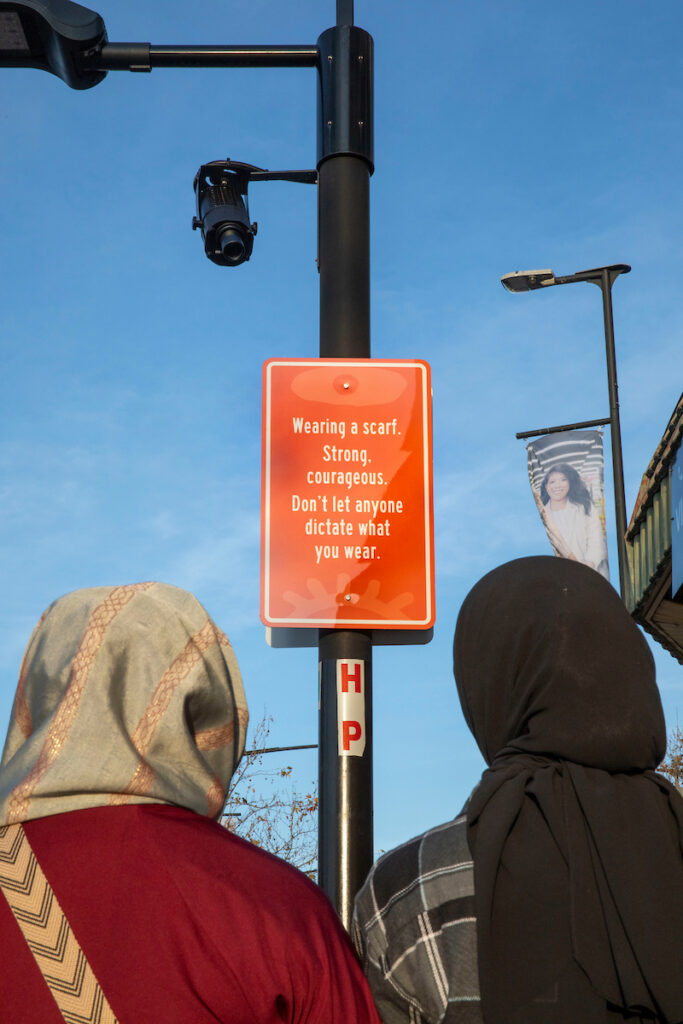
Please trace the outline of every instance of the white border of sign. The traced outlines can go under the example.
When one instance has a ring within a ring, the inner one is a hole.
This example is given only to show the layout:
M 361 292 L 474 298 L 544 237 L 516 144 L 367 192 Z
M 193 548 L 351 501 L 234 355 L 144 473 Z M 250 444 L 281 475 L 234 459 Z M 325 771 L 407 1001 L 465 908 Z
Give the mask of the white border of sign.
M 431 555 L 433 544 L 431 516 L 429 420 L 430 398 L 427 387 L 428 373 L 426 364 L 422 361 L 413 360 L 355 359 L 277 359 L 269 361 L 265 369 L 265 407 L 264 411 L 265 447 L 265 462 L 262 481 L 263 495 L 262 505 L 264 522 L 262 554 L 263 562 L 262 570 L 263 604 L 264 615 L 268 618 L 270 626 L 298 628 L 315 627 L 402 629 L 430 628 L 433 617 L 432 593 L 433 589 L 433 565 Z M 420 371 L 421 378 L 423 425 L 424 514 L 425 606 L 427 614 L 424 619 L 383 619 L 371 620 L 366 617 L 357 619 L 346 618 L 342 620 L 314 618 L 309 620 L 271 617 L 269 613 L 270 595 L 270 511 L 271 489 L 270 477 L 272 440 L 271 433 L 272 416 L 271 399 L 271 370 L 275 367 L 319 367 L 321 362 L 337 364 L 341 367 L 356 368 L 371 365 L 401 369 L 412 367 Z

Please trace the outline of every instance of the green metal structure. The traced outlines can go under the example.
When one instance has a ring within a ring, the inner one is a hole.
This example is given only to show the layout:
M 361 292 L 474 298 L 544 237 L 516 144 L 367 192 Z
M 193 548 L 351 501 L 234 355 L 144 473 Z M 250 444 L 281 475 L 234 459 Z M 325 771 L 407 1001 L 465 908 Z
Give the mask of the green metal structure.
M 683 394 L 677 404 L 659 444 L 644 474 L 636 502 L 626 534 L 626 548 L 629 579 L 626 596 L 626 604 L 634 619 L 683 665 L 683 601 L 675 600 L 671 590 L 672 524 L 671 489 L 671 469 L 679 447 L 683 439 Z

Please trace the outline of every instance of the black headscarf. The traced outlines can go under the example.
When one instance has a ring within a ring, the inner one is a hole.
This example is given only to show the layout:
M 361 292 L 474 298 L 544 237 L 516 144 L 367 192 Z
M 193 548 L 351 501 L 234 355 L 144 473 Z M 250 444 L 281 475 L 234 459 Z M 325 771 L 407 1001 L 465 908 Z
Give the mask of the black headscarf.
M 571 560 L 537 556 L 509 562 L 485 576 L 468 595 L 459 614 L 454 641 L 454 669 L 464 716 L 489 766 L 467 807 L 468 837 L 473 852 L 482 1008 L 486 1024 L 598 1024 L 624 1020 L 655 1020 L 671 1024 L 683 1022 L 683 798 L 655 770 L 666 750 L 665 726 L 650 650 L 615 591 L 597 572 Z

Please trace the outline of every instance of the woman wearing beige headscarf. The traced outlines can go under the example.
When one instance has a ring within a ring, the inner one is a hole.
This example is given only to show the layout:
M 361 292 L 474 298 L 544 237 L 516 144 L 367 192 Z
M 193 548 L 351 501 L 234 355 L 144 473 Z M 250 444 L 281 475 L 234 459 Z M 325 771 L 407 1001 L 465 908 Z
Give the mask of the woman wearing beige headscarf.
M 183 1022 L 376 1021 L 375 1010 L 345 936 L 323 894 L 300 873 L 221 828 L 214 820 L 220 815 L 230 779 L 243 752 L 248 714 L 238 665 L 229 641 L 191 594 L 163 583 L 77 590 L 53 603 L 36 627 L 25 654 L 0 771 L 0 1004 L 3 1018 L 33 1024 L 75 1020 L 148 1024 Z

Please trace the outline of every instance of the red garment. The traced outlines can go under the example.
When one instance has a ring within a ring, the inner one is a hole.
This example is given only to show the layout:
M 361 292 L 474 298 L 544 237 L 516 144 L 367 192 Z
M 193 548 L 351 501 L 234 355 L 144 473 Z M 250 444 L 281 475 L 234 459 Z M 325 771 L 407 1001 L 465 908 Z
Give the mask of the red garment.
M 24 828 L 38 860 L 120 1024 L 203 1024 L 207 1022 L 267 1024 L 284 1021 L 311 1024 L 380 1024 L 370 993 L 344 930 L 322 891 L 301 873 L 192 811 L 158 804 L 83 809 L 26 822 Z M 61 1016 L 4 898 L 0 895 L 0 1021 L 29 1024 L 60 1024 Z

